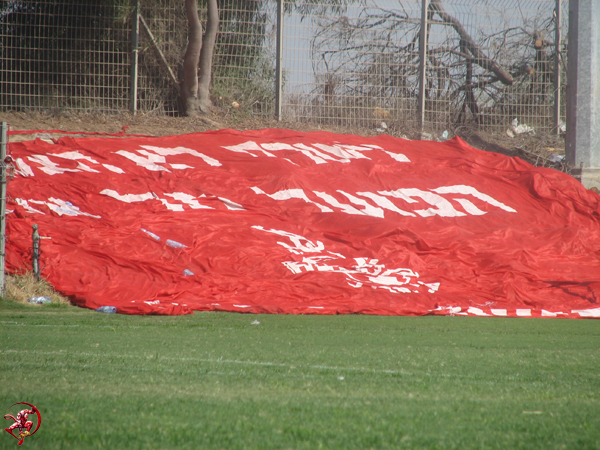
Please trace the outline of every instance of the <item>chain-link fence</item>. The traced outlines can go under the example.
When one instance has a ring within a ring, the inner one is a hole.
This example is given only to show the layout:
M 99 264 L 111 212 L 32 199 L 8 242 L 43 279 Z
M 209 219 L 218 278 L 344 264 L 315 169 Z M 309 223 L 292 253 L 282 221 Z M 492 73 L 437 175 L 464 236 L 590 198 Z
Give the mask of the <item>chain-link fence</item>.
M 564 96 L 566 64 L 566 15 L 568 3 L 562 4 L 553 0 L 430 0 L 424 15 L 422 0 L 365 0 L 343 6 L 311 2 L 294 5 L 285 22 L 286 62 L 290 67 L 284 92 L 284 117 L 345 125 L 400 120 L 407 128 L 419 126 L 422 119 L 427 128 L 442 129 L 472 123 L 488 126 L 497 124 L 508 125 L 515 118 L 532 126 L 553 129 L 562 117 L 555 117 L 554 108 Z M 420 46 L 424 29 L 427 46 Z M 558 21 L 561 32 L 556 42 Z M 424 70 L 424 83 L 419 82 Z M 293 61 L 287 61 L 293 51 Z
M 183 0 L 139 0 L 140 14 L 136 14 L 136 1 L 98 0 L 25 1 L 11 0 L 0 4 L 0 109 L 74 110 L 111 113 L 133 110 L 173 115 L 180 111 L 177 86 L 182 77 L 182 62 L 187 42 L 187 25 Z M 254 0 L 225 0 L 220 3 L 221 24 L 214 59 L 213 90 L 215 104 L 230 102 L 234 99 L 263 116 L 273 117 L 274 89 L 274 46 L 270 40 L 274 33 L 272 20 L 274 3 Z M 136 28 L 139 32 L 137 58 L 133 58 L 132 41 Z M 131 88 L 137 89 L 137 104 L 131 105 Z M 136 82 L 132 79 L 132 73 L 137 73 Z M 137 59 L 137 68 L 131 65 Z
M 282 119 L 348 126 L 382 126 L 381 122 L 400 122 L 406 127 L 440 130 L 464 126 L 505 127 L 515 119 L 545 131 L 555 130 L 564 118 L 568 2 L 549 0 L 429 0 L 425 6 L 418 0 L 282 1 L 282 21 L 278 21 L 276 0 L 223 0 L 219 2 L 221 21 L 214 61 L 212 99 L 216 107 L 238 102 L 242 112 L 261 118 L 273 118 L 279 101 Z M 187 41 L 187 25 L 183 0 L 139 0 L 139 15 L 135 0 L 45 1 L 13 0 L 0 2 L 0 109 L 72 110 L 113 113 L 134 110 L 172 115 L 179 114 L 178 85 L 182 78 L 182 61 Z M 276 64 L 278 25 L 283 31 L 280 66 Z M 281 84 L 277 83 L 276 67 L 281 67 Z M 137 52 L 132 47 L 138 29 L 139 33 Z
M 5 1 L 0 4 L 0 107 L 8 109 L 23 109 L 64 108 L 84 110 L 104 110 L 115 111 L 127 108 L 128 76 L 127 66 L 128 52 L 127 8 L 108 7 L 102 1 L 83 5 L 79 2 L 55 2 Z

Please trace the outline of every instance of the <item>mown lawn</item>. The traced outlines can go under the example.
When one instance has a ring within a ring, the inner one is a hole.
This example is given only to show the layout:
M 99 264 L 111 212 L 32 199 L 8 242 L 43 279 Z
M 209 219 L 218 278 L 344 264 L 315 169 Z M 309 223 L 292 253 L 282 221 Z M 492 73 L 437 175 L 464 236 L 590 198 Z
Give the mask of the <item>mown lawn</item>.
M 16 402 L 26 401 L 39 407 L 42 417 L 41 428 L 22 445 L 31 449 L 404 449 L 600 449 L 600 320 L 520 319 L 453 317 L 302 316 L 201 313 L 183 317 L 131 316 L 98 313 L 68 306 L 32 306 L 0 300 L 0 412 Z M 2 431 L 0 448 L 16 448 L 17 441 Z

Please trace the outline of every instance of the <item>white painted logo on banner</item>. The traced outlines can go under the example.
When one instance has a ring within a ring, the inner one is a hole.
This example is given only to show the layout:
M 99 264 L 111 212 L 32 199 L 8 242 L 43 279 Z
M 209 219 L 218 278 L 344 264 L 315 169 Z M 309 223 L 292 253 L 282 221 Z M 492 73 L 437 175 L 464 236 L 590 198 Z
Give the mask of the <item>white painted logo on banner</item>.
M 276 242 L 295 255 L 304 255 L 301 261 L 286 261 L 282 263 L 294 274 L 305 272 L 326 272 L 341 273 L 345 275 L 348 285 L 356 288 L 369 287 L 376 289 L 384 289 L 394 293 L 434 293 L 439 289 L 440 283 L 425 283 L 419 280 L 419 274 L 408 268 L 400 268 L 388 269 L 376 259 L 357 257 L 351 261 L 341 254 L 327 251 L 321 241 L 314 242 L 302 236 L 280 230 L 268 229 L 261 226 L 252 226 L 252 228 L 285 237 L 289 242 Z M 333 260 L 338 260 L 342 264 L 330 264 Z

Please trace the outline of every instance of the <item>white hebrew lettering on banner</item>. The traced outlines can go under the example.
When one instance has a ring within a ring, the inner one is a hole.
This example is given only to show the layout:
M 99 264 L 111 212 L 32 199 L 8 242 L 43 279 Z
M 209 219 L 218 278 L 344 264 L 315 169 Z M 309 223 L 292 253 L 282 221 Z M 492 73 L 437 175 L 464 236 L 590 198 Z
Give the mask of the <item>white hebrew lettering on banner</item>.
M 350 160 L 346 158 L 338 159 L 333 157 L 316 149 L 301 143 L 297 143 L 292 147 L 299 149 L 304 154 L 305 154 L 313 159 L 318 163 L 327 163 L 327 161 L 337 161 L 346 163 Z M 313 158 L 313 154 L 317 156 Z
M 157 198 L 157 196 L 151 192 L 149 192 L 142 194 L 124 194 L 122 195 L 115 191 L 110 189 L 105 189 L 100 192 L 100 194 L 106 195 L 113 198 L 126 203 L 140 202 L 148 200 Z
M 329 153 L 339 158 L 340 162 L 349 162 L 350 159 L 357 158 L 357 154 L 361 156 L 358 157 L 362 158 L 369 159 L 368 158 L 357 152 L 350 153 L 346 151 L 340 146 L 333 146 L 322 144 L 312 144 L 317 148 L 325 152 Z
M 184 164 L 178 163 L 168 163 L 165 156 L 188 154 L 200 158 L 206 163 L 212 166 L 221 166 L 221 163 L 217 160 L 194 150 L 183 147 L 166 148 L 142 145 L 143 149 L 137 150 L 137 153 L 121 150 L 114 153 L 122 156 L 151 171 L 163 171 L 170 172 L 170 170 L 162 165 L 167 165 L 176 170 L 192 169 L 195 167 Z M 109 164 L 100 163 L 96 160 L 77 151 L 71 151 L 60 153 L 51 153 L 47 155 L 35 155 L 27 157 L 28 160 L 39 165 L 39 170 L 51 175 L 69 172 L 81 172 L 102 173 L 81 161 L 86 161 L 94 165 L 101 166 L 114 173 L 124 174 L 126 172 L 119 167 Z M 17 160 L 18 173 L 22 176 L 33 176 L 33 170 L 21 159 Z M 67 168 L 61 167 L 59 163 L 49 158 L 49 156 L 62 159 L 77 161 L 77 168 Z
M 440 194 L 461 194 L 470 195 L 478 199 L 491 205 L 499 208 L 504 210 L 508 212 L 517 212 L 516 210 L 496 200 L 490 196 L 482 193 L 473 187 L 464 185 L 457 185 L 453 186 L 441 187 L 431 190 Z M 453 199 L 458 201 L 460 199 Z
M 314 204 L 320 208 L 322 212 L 333 212 L 333 210 L 325 206 L 313 201 L 308 198 L 302 189 L 289 189 L 275 192 L 274 194 L 267 194 L 258 187 L 250 187 L 256 194 L 261 194 L 266 195 L 276 200 L 286 200 L 294 198 L 304 200 L 305 202 Z
M 77 151 L 69 151 L 71 152 L 55 153 L 51 154 L 51 155 L 65 159 L 74 160 L 85 160 L 91 163 L 96 164 L 100 164 L 99 162 L 88 156 L 84 155 Z
M 40 205 L 44 205 L 60 216 L 64 215 L 71 216 L 86 216 L 96 218 L 101 218 L 101 216 L 95 215 L 81 211 L 79 207 L 75 206 L 71 202 L 60 199 L 51 198 L 46 201 L 34 200 L 30 199 L 29 201 L 22 199 L 16 199 L 17 203 L 31 213 L 37 213 L 46 214 L 29 206 L 28 202 Z
M 34 208 L 29 205 L 27 200 L 19 198 L 15 200 L 18 205 L 22 207 L 28 212 L 33 214 L 37 213 L 41 214 L 45 214 L 45 213 Z
M 212 166 L 221 166 L 222 164 L 217 160 L 201 153 L 195 150 L 183 147 L 167 148 L 152 146 L 145 145 L 141 145 L 142 148 L 149 150 L 163 156 L 177 155 L 184 154 L 188 154 L 202 159 L 208 164 Z
M 348 285 L 357 288 L 368 286 L 374 289 L 384 289 L 394 293 L 434 293 L 439 289 L 440 283 L 425 283 L 419 280 L 419 274 L 407 268 L 386 269 L 385 264 L 380 264 L 378 260 L 360 257 L 353 258 L 353 262 L 340 254 L 325 250 L 324 244 L 320 241 L 313 242 L 302 236 L 280 230 L 268 229 L 261 226 L 252 226 L 252 228 L 266 232 L 286 237 L 290 240 L 290 244 L 278 241 L 277 243 L 296 255 L 312 254 L 303 257 L 301 261 L 286 261 L 282 263 L 293 273 L 312 272 L 328 272 L 341 273 L 345 275 Z M 332 260 L 339 260 L 345 265 L 333 264 L 328 264 Z
M 54 157 L 62 159 L 77 161 L 77 168 L 73 169 L 61 167 L 59 163 L 51 160 L 47 155 L 35 155 L 27 157 L 30 161 L 39 165 L 40 170 L 50 175 L 61 174 L 69 172 L 80 172 L 101 173 L 101 172 L 88 166 L 79 160 L 84 160 L 96 165 L 100 165 L 113 172 L 121 174 L 125 172 L 121 169 L 112 165 L 106 164 L 100 164 L 97 160 L 76 151 L 62 153 L 48 154 Z M 32 170 L 21 158 L 17 159 L 18 174 L 25 177 L 34 175 Z
M 384 213 L 383 209 L 373 206 L 364 200 L 354 196 L 350 194 L 340 190 L 336 191 L 340 193 L 349 199 L 352 203 L 365 207 L 361 211 L 363 214 L 375 217 L 384 218 Z
M 323 242 L 317 241 L 317 245 L 311 241 L 301 236 L 291 233 L 279 230 L 270 229 L 266 229 L 260 226 L 252 226 L 252 228 L 258 229 L 263 231 L 280 235 L 289 238 L 294 245 L 293 247 L 283 242 L 278 242 L 278 244 L 283 246 L 293 253 L 297 254 L 321 252 L 324 248 Z
M 168 193 L 162 195 L 169 197 L 182 203 L 183 204 L 176 204 L 170 203 L 167 199 L 161 198 L 153 192 L 149 192 L 141 194 L 122 194 L 110 189 L 104 189 L 99 193 L 126 203 L 142 202 L 149 200 L 158 200 L 169 210 L 177 212 L 182 212 L 186 210 L 184 205 L 191 209 L 215 209 L 213 207 L 201 204 L 197 199 L 207 198 L 218 199 L 228 210 L 238 210 L 245 211 L 244 207 L 226 198 L 202 195 L 197 197 L 182 192 Z
M 104 167 L 112 172 L 120 174 L 124 174 L 125 172 L 125 171 L 118 167 L 108 164 L 102 164 Z
M 353 159 L 371 159 L 361 153 L 377 149 L 384 152 L 398 162 L 411 162 L 404 154 L 388 151 L 376 145 L 366 145 L 360 146 L 337 143 L 333 145 L 321 144 L 318 143 L 309 145 L 302 143 L 291 144 L 283 143 L 265 143 L 259 144 L 253 141 L 247 141 L 247 142 L 231 146 L 222 146 L 226 149 L 235 152 L 248 154 L 254 157 L 259 156 L 253 152 L 260 152 L 270 157 L 276 156 L 270 152 L 283 151 L 293 151 L 302 153 L 317 164 L 325 164 L 329 161 L 345 163 L 349 163 Z
M 473 215 L 482 215 L 486 214 L 486 212 L 481 210 L 470 201 L 468 199 L 458 198 L 456 198 L 452 199 L 459 203 L 468 214 Z
M 252 141 L 247 142 L 243 143 L 232 146 L 224 146 L 225 149 L 238 153 L 243 153 L 251 155 L 249 156 L 258 157 L 253 153 L 250 151 L 256 151 L 265 153 L 268 156 L 274 157 L 275 155 L 265 152 L 257 143 Z
M 46 204 L 50 209 L 60 215 L 66 215 L 75 216 L 82 215 L 97 218 L 101 218 L 101 216 L 91 214 L 87 213 L 81 211 L 80 208 L 72 204 L 71 202 L 53 198 L 49 198 Z
M 415 213 L 422 217 L 431 217 L 435 216 L 448 217 L 464 217 L 470 215 L 477 216 L 487 214 L 468 199 L 452 196 L 452 200 L 462 207 L 465 212 L 458 211 L 449 200 L 439 194 L 459 194 L 468 195 L 482 202 L 509 212 L 517 211 L 489 196 L 478 191 L 474 187 L 460 185 L 433 189 L 429 191 L 413 188 L 405 188 L 392 191 L 380 191 L 376 194 L 369 192 L 357 192 L 356 194 L 371 200 L 376 206 L 372 205 L 366 201 L 342 190 L 335 191 L 344 196 L 351 202 L 362 207 L 362 209 L 358 209 L 349 204 L 341 202 L 329 193 L 317 191 L 307 192 L 315 195 L 323 200 L 334 209 L 330 208 L 310 199 L 306 192 L 301 189 L 289 189 L 278 191 L 272 194 L 268 194 L 258 187 L 250 187 L 257 194 L 266 195 L 275 200 L 281 201 L 295 198 L 317 205 L 324 212 L 332 212 L 337 211 L 352 215 L 366 215 L 381 218 L 385 218 L 384 209 L 404 216 L 417 217 L 414 213 L 403 210 L 389 199 L 394 198 L 415 206 L 423 201 L 433 207 L 426 209 L 415 209 Z
M 116 151 L 116 153 L 134 162 L 139 166 L 143 167 L 151 171 L 162 171 L 171 172 L 166 168 L 157 164 L 158 163 L 165 163 L 166 160 L 163 156 L 144 151 L 139 152 L 145 154 L 145 156 L 141 156 L 137 154 L 122 150 Z
M 24 177 L 33 176 L 34 176 L 34 174 L 30 166 L 27 165 L 21 158 L 17 158 L 16 161 L 16 166 L 17 168 L 16 173 Z
M 449 201 L 434 193 L 413 188 L 408 189 L 399 189 L 395 191 L 380 191 L 377 193 L 384 195 L 400 198 L 409 203 L 417 202 L 411 197 L 416 197 L 420 198 L 434 207 L 423 210 L 416 210 L 415 212 L 423 217 L 428 217 L 436 215 L 444 217 L 456 217 L 465 216 L 465 214 L 456 210 Z
M 173 204 L 169 203 L 166 199 L 159 199 L 160 201 L 167 209 L 178 212 L 181 212 L 185 211 L 183 205 L 179 204 Z
M 80 172 L 80 169 L 75 169 L 61 168 L 58 163 L 56 163 L 51 160 L 45 155 L 34 155 L 32 156 L 28 156 L 27 159 L 40 165 L 39 170 L 40 170 L 50 175 L 61 174 L 67 172 Z
M 230 210 L 246 210 L 242 206 L 226 198 L 222 197 L 216 197 Z
M 404 154 L 400 154 L 394 153 L 387 151 L 383 150 L 394 159 L 397 161 L 402 162 L 410 162 L 410 161 Z
M 338 202 L 334 197 L 324 192 L 313 191 L 315 194 L 324 200 L 329 204 L 334 207 L 339 208 L 343 212 L 347 214 L 356 215 L 362 215 L 363 213 L 350 205 Z
M 166 193 L 163 195 L 171 197 L 184 203 L 188 205 L 193 209 L 214 209 L 209 206 L 203 205 L 198 202 L 194 196 L 185 193 L 177 192 L 175 193 Z
M 81 163 L 79 160 L 84 160 L 88 161 L 93 164 L 99 165 L 100 163 L 92 158 L 84 155 L 76 151 L 72 151 L 70 152 L 66 152 L 58 154 L 51 154 L 54 156 L 65 159 L 74 160 L 78 161 L 78 169 L 89 172 L 96 173 L 101 173 L 96 170 L 91 168 L 85 164 Z
M 367 192 L 359 192 L 356 194 L 369 198 L 375 202 L 379 206 L 402 215 L 416 217 L 416 215 L 410 212 L 405 211 L 400 209 L 393 204 L 390 200 L 385 197 L 373 193 Z
M 317 164 L 323 164 L 327 163 L 326 159 L 334 160 L 328 156 L 324 159 L 318 155 L 324 156 L 319 152 L 313 149 L 302 144 L 297 144 L 293 146 L 289 144 L 279 143 L 266 144 L 262 144 L 262 148 L 266 150 L 273 151 L 281 151 L 285 150 L 292 151 L 299 151 L 308 157 L 312 160 Z

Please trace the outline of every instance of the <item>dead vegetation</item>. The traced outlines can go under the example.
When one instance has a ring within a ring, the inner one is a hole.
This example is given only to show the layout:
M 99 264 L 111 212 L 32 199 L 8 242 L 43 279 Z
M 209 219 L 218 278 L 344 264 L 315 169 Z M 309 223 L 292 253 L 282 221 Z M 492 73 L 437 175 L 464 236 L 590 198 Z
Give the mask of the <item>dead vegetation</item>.
M 22 274 L 6 275 L 5 282 L 5 289 L 6 293 L 5 297 L 19 303 L 28 303 L 28 299 L 35 297 L 50 297 L 52 304 L 70 304 L 69 300 L 65 297 L 56 292 L 50 284 L 46 280 L 36 281 L 32 272 L 27 272 Z

